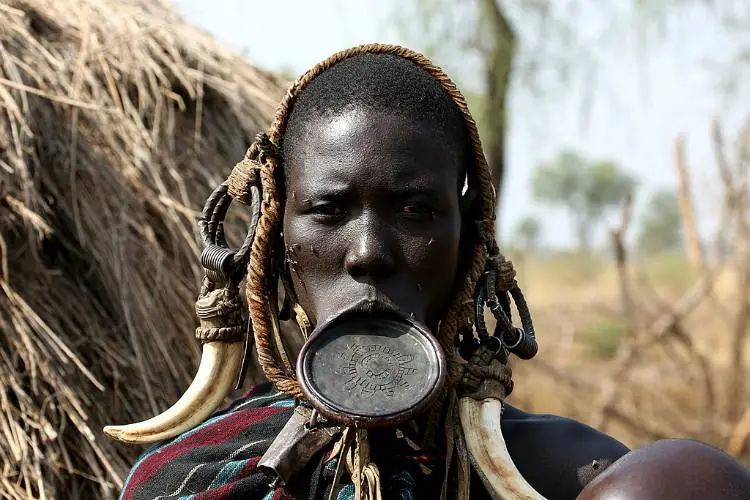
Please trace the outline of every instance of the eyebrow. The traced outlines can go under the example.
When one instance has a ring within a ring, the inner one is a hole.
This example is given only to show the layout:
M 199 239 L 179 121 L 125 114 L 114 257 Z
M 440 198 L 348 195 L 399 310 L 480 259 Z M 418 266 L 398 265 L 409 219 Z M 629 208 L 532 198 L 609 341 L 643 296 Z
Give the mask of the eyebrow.
M 439 196 L 443 195 L 442 190 L 437 188 L 437 186 L 410 186 L 406 185 L 392 190 L 395 195 L 401 197 L 413 196 L 417 195 L 426 196 Z
M 427 192 L 440 193 L 443 186 L 442 179 L 437 175 L 423 175 L 415 177 L 404 176 L 404 178 L 400 179 L 393 191 L 399 191 L 417 193 Z
M 349 187 L 343 185 L 339 186 L 332 186 L 328 185 L 319 187 L 307 186 L 304 187 L 302 192 L 298 193 L 294 191 L 288 196 L 300 203 L 310 202 L 313 199 L 335 199 L 344 197 L 350 194 L 351 190 Z
M 309 186 L 310 192 L 311 194 L 322 195 L 326 195 L 337 196 L 345 194 L 352 190 L 352 186 L 345 183 L 326 183 L 325 185 L 319 186 Z

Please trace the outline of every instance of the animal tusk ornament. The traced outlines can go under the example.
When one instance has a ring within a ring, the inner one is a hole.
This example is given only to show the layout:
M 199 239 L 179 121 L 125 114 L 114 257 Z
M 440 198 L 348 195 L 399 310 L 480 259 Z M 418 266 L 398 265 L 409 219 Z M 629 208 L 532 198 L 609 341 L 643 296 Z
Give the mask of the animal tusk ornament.
M 483 483 L 494 500 L 545 500 L 522 476 L 510 457 L 501 429 L 502 402 L 494 397 L 477 400 L 471 397 L 461 397 L 459 401 L 459 416 L 471 461 Z
M 129 443 L 150 443 L 174 437 L 199 425 L 219 407 L 236 382 L 241 368 L 245 347 L 242 337 L 247 327 L 243 320 L 241 310 L 242 304 L 234 286 L 225 288 L 203 289 L 196 303 L 196 312 L 201 324 L 196 330 L 196 337 L 203 342 L 200 366 L 194 380 L 180 399 L 170 408 L 161 414 L 145 421 L 121 426 L 106 426 L 103 430 L 110 438 Z
M 208 198 L 203 209 L 198 226 L 204 246 L 200 259 L 205 271 L 204 282 L 194 309 L 201 325 L 196 329 L 196 338 L 203 343 L 201 360 L 196 376 L 186 391 L 173 406 L 159 415 L 141 422 L 118 426 L 105 426 L 103 430 L 105 434 L 116 440 L 128 443 L 151 443 L 174 437 L 199 425 L 219 407 L 236 383 L 241 372 L 246 348 L 245 340 L 249 326 L 242 314 L 242 302 L 239 296 L 239 284 L 245 272 L 249 251 L 252 245 L 260 212 L 260 191 L 256 185 L 250 185 L 245 192 L 229 194 L 235 186 L 226 181 L 219 185 Z M 235 196 L 252 207 L 250 227 L 242 246 L 236 251 L 228 248 L 223 236 L 223 221 L 230 203 Z M 237 165 L 233 171 L 250 175 L 246 170 L 255 168 L 251 158 L 246 158 Z
M 104 432 L 110 437 L 119 441 L 138 444 L 154 442 L 174 437 L 200 424 L 218 408 L 237 380 L 244 351 L 243 342 L 214 341 L 203 344 L 200 366 L 192 383 L 180 399 L 171 407 L 159 415 L 144 421 L 127 425 L 112 425 L 104 427 Z
M 511 374 L 506 355 L 504 363 L 498 357 L 500 347 L 497 341 L 491 338 L 476 349 L 465 366 L 465 372 L 461 382 L 462 394 L 458 401 L 458 413 L 470 460 L 489 494 L 496 500 L 546 500 L 523 477 L 516 467 L 509 453 L 501 428 L 502 401 L 512 390 Z

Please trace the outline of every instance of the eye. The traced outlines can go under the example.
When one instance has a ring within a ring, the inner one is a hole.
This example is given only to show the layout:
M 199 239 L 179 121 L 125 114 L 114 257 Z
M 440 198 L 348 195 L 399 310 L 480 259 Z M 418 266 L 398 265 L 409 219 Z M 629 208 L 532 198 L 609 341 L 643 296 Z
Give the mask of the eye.
M 346 212 L 345 208 L 338 203 L 334 202 L 320 202 L 310 207 L 307 213 L 312 214 L 318 220 L 322 222 L 331 222 L 339 220 L 345 216 Z
M 431 219 L 435 216 L 435 211 L 433 207 L 426 203 L 412 201 L 404 204 L 401 208 L 401 212 L 408 217 L 416 219 Z

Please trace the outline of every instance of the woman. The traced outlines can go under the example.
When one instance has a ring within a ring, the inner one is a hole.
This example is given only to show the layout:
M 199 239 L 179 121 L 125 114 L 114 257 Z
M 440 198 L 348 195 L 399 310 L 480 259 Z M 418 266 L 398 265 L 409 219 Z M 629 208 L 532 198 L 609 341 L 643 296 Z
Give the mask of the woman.
M 598 475 L 598 479 L 582 495 L 594 498 L 687 498 L 703 489 L 716 498 L 742 498 L 750 489 L 749 472 L 716 449 L 686 441 L 665 442 L 629 454 L 623 444 L 580 423 L 551 415 L 532 415 L 499 403 L 512 389 L 507 350 L 530 358 L 536 349 L 533 331 L 510 266 L 499 253 L 494 235 L 495 198 L 475 126 L 462 97 L 448 77 L 419 54 L 394 46 L 366 45 L 336 54 L 301 76 L 283 100 L 268 136 L 260 136 L 204 213 L 203 232 L 216 257 L 202 259 L 209 271 L 198 310 L 205 357 L 212 384 L 197 382 L 173 409 L 149 422 L 105 429 L 111 436 L 133 443 L 175 437 L 149 450 L 134 467 L 123 491 L 123 498 L 379 498 L 500 497 L 573 499 Z M 430 346 L 435 356 L 408 350 L 375 354 L 349 343 L 331 359 L 346 359 L 354 368 L 340 377 L 315 371 L 314 360 L 332 346 L 319 339 L 349 338 L 340 325 L 364 315 L 370 324 L 384 324 L 387 316 L 419 345 Z M 241 275 L 218 263 L 222 254 L 242 269 L 248 257 L 247 295 L 260 366 L 273 385 L 259 385 L 224 411 L 201 423 L 218 404 L 234 378 L 242 349 L 237 286 Z M 227 207 L 215 201 L 222 195 L 257 207 L 262 197 L 260 218 L 247 240 L 253 247 L 247 258 L 228 252 L 215 231 Z M 281 339 L 278 318 L 291 311 L 307 343 L 294 368 L 288 339 Z M 481 320 L 485 304 L 498 316 L 501 328 L 493 342 Z M 415 396 L 401 409 L 378 413 L 373 401 L 397 405 L 396 396 L 408 393 Z M 525 325 L 520 329 L 507 323 L 510 296 L 515 300 Z M 338 395 L 355 394 L 349 414 L 331 401 Z M 280 314 L 276 293 L 279 282 L 285 286 L 285 306 Z M 683 477 L 686 462 L 695 481 L 687 487 Z M 423 372 L 433 382 L 420 384 L 411 375 Z M 325 391 L 317 378 L 333 380 Z M 507 445 L 510 459 L 498 451 Z

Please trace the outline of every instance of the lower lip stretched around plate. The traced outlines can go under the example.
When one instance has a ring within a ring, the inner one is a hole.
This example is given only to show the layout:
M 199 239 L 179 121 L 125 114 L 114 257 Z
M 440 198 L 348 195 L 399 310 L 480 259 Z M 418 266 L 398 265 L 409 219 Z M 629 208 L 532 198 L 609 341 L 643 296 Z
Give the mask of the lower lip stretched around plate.
M 311 337 L 301 353 L 298 366 L 299 379 L 312 404 L 331 419 L 360 427 L 384 426 L 403 420 L 415 413 L 433 399 L 444 379 L 444 362 L 442 352 L 436 340 L 424 329 L 405 320 L 385 319 L 363 315 L 332 322 Z

